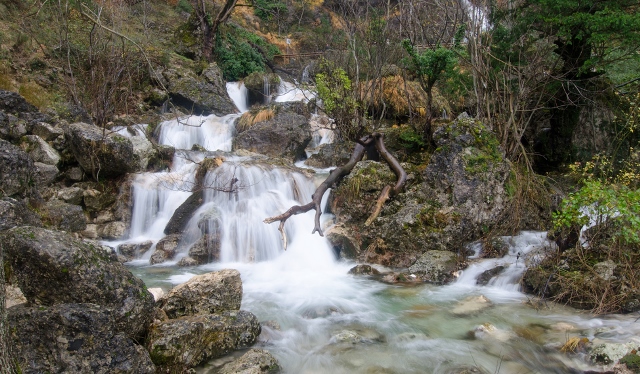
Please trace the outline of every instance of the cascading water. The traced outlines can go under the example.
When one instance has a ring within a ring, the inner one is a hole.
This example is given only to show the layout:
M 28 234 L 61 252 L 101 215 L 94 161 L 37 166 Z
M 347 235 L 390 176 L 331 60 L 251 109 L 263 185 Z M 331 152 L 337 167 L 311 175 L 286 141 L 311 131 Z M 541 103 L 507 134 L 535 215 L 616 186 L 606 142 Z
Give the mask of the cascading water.
M 503 259 L 477 260 L 464 271 L 456 283 L 446 286 L 423 285 L 408 287 L 384 284 L 376 280 L 347 274 L 353 263 L 338 261 L 325 239 L 312 233 L 313 212 L 292 217 L 286 223 L 287 252 L 283 248 L 277 224 L 265 225 L 262 219 L 282 212 L 292 205 L 308 202 L 318 181 L 292 168 L 276 168 L 260 159 L 223 152 L 215 152 L 225 161 L 205 175 L 203 203 L 185 229 L 183 252 L 203 234 L 219 235 L 221 261 L 196 267 L 180 268 L 173 263 L 156 266 L 135 262 L 131 269 L 151 287 L 171 288 L 196 274 L 226 268 L 236 268 L 241 272 L 244 292 L 242 308 L 251 311 L 262 321 L 273 321 L 265 326 L 258 345 L 274 354 L 286 373 L 449 373 L 472 367 L 494 373 L 564 373 L 592 368 L 579 355 L 567 356 L 554 347 L 565 342 L 568 336 L 587 336 L 591 339 L 624 341 L 640 334 L 640 328 L 632 316 L 595 318 L 572 309 L 550 304 L 541 310 L 526 306 L 527 296 L 518 291 L 517 281 L 525 265 L 525 259 L 548 246 L 544 233 L 526 232 L 506 240 L 510 250 Z M 209 153 L 193 151 L 178 151 L 169 172 L 139 175 L 134 182 L 134 205 L 130 240 L 159 239 L 170 215 L 190 194 L 197 165 Z M 159 127 L 160 142 L 190 149 L 195 143 L 209 150 L 229 151 L 233 132 L 232 117 L 222 118 L 211 116 L 187 119 L 203 126 L 187 126 L 184 121 L 167 121 Z M 458 306 L 468 298 L 481 296 L 491 301 L 473 313 L 457 313 Z M 478 274 L 497 266 L 505 266 L 505 270 L 484 286 L 476 285 Z M 215 373 L 221 362 L 213 361 L 197 371 L 203 373 Z

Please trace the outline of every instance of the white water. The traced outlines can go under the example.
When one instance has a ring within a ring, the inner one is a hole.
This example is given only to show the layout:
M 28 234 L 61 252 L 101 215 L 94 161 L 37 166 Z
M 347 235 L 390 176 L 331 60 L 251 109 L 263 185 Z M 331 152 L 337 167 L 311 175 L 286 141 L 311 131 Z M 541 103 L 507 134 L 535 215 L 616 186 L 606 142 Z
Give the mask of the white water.
M 269 225 L 262 223 L 262 219 L 282 212 L 292 205 L 308 202 L 317 181 L 300 173 L 272 167 L 227 153 L 225 163 L 206 176 L 205 185 L 213 188 L 206 190 L 203 204 L 187 227 L 184 241 L 195 242 L 201 233 L 197 223 L 205 219 L 208 231 L 219 230 L 222 236 L 222 261 L 193 268 L 179 268 L 174 265 L 148 266 L 137 260 L 131 270 L 144 279 L 149 287 L 161 287 L 167 290 L 197 274 L 225 268 L 236 268 L 241 272 L 244 291 L 242 309 L 251 311 L 262 321 L 276 321 L 280 330 L 265 326 L 257 346 L 268 350 L 276 356 L 286 373 L 445 373 L 462 366 L 477 366 L 490 373 L 567 373 L 571 367 L 583 371 L 590 366 L 580 356 L 570 357 L 544 344 L 561 345 L 568 337 L 579 336 L 611 341 L 627 341 L 640 334 L 640 327 L 631 316 L 592 317 L 583 313 L 551 304 L 539 309 L 526 305 L 528 297 L 518 291 L 517 282 L 524 268 L 525 260 L 548 245 L 544 233 L 526 232 L 507 241 L 510 245 L 509 253 L 502 259 L 478 260 L 465 270 L 455 284 L 442 287 L 424 285 L 409 287 L 387 285 L 372 279 L 347 275 L 354 263 L 337 261 L 326 239 L 310 233 L 313 227 L 313 212 L 292 217 L 286 224 L 288 247 L 284 252 L 276 223 Z M 131 231 L 132 240 L 159 239 L 171 214 L 189 196 L 196 164 L 205 156 L 200 152 L 178 152 L 169 172 L 139 175 L 134 184 L 134 216 Z M 228 120 L 211 116 L 196 119 L 208 125 L 206 129 L 195 130 L 176 120 L 161 124 L 160 135 L 162 144 L 181 144 L 187 149 L 196 143 L 210 150 L 227 150 L 234 131 Z M 456 315 L 450 311 L 466 297 L 484 295 L 491 301 L 491 307 L 470 315 Z M 477 275 L 500 264 L 508 267 L 485 287 L 475 285 Z M 469 338 L 469 332 L 486 323 L 494 325 L 502 334 Z M 540 342 L 517 337 L 516 331 L 541 328 Z M 552 327 L 559 322 L 569 323 L 575 330 L 566 333 Z M 198 371 L 214 373 L 219 362 L 214 361 Z M 351 341 L 341 339 L 350 330 L 361 337 Z

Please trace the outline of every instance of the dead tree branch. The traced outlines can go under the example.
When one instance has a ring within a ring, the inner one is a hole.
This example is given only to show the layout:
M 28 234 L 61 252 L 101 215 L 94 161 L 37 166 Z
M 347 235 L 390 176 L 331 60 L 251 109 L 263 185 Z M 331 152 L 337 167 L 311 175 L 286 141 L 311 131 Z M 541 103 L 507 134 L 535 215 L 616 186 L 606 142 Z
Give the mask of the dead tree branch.
M 321 201 L 324 194 L 328 189 L 337 184 L 346 176 L 350 174 L 356 164 L 362 159 L 369 148 L 374 147 L 394 172 L 397 178 L 397 183 L 393 186 L 386 186 L 382 191 L 372 215 L 366 222 L 372 221 L 378 216 L 383 204 L 389 197 L 393 197 L 402 191 L 406 183 L 407 175 L 403 168 L 394 156 L 390 154 L 384 145 L 382 133 L 376 133 L 363 137 L 355 145 L 354 150 L 349 161 L 344 165 L 333 170 L 325 181 L 316 189 L 311 198 L 311 202 L 304 205 L 297 205 L 293 206 L 283 213 L 277 216 L 267 218 L 262 222 L 269 224 L 277 221 L 281 222 L 278 229 L 282 235 L 285 251 L 287 245 L 287 241 L 284 229 L 284 225 L 287 219 L 295 215 L 308 212 L 313 209 L 316 211 L 315 216 L 313 234 L 317 231 L 320 236 L 324 236 L 320 223 L 320 217 L 322 213 Z

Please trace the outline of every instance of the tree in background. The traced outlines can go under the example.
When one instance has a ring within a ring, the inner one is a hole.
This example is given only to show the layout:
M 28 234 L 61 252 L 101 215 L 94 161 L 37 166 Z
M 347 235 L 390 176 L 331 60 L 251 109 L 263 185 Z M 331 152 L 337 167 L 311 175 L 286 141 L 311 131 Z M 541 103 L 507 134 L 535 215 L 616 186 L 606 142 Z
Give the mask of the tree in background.
M 555 168 L 559 165 L 570 160 L 572 153 L 572 139 L 583 105 L 595 99 L 596 94 L 611 88 L 610 83 L 603 80 L 604 75 L 613 62 L 628 58 L 640 49 L 640 10 L 637 0 L 527 0 L 520 4 L 514 4 L 502 9 L 496 9 L 495 22 L 504 24 L 511 30 L 511 38 L 518 38 L 527 33 L 529 28 L 537 31 L 539 40 L 549 40 L 555 47 L 553 52 L 559 58 L 547 73 L 548 81 L 546 88 L 549 96 L 542 105 L 549 108 L 549 117 L 550 129 L 538 143 L 536 150 L 545 157 L 539 158 L 542 169 Z M 508 37 L 505 33 L 505 42 Z
M 200 0 L 192 0 L 195 18 L 197 19 L 202 39 L 202 58 L 211 63 L 214 48 L 220 25 L 226 22 L 231 15 L 237 3 L 237 0 L 227 0 L 223 1 L 222 5 L 218 5 L 216 1 Z
M 453 74 L 455 66 L 457 62 L 456 54 L 453 50 L 437 45 L 432 48 L 427 48 L 420 52 L 407 38 L 401 43 L 409 56 L 409 69 L 418 79 L 422 88 L 427 93 L 426 112 L 426 119 L 423 130 L 423 137 L 428 140 L 431 138 L 431 123 L 434 117 L 433 108 L 433 89 L 436 83 Z

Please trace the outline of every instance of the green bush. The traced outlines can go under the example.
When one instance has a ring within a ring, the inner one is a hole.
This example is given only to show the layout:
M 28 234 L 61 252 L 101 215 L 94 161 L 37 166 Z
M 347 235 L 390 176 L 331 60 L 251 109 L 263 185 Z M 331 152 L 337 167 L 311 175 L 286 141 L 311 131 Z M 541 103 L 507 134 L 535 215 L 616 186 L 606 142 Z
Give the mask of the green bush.
M 604 223 L 611 218 L 615 217 L 617 224 L 613 237 L 626 243 L 640 243 L 640 189 L 634 190 L 624 185 L 603 184 L 599 181 L 587 181 L 581 189 L 567 197 L 562 203 L 561 210 L 553 215 L 554 224 L 556 228 L 568 228 L 574 225 L 586 225 L 593 219 L 598 224 Z
M 236 81 L 241 79 L 254 72 L 265 72 L 265 57 L 253 47 L 252 44 L 259 47 L 266 53 L 268 58 L 271 58 L 280 51 L 274 46 L 268 43 L 262 38 L 256 35 L 236 27 L 231 26 L 221 31 L 216 47 L 216 59 L 223 72 L 224 78 L 228 81 Z

